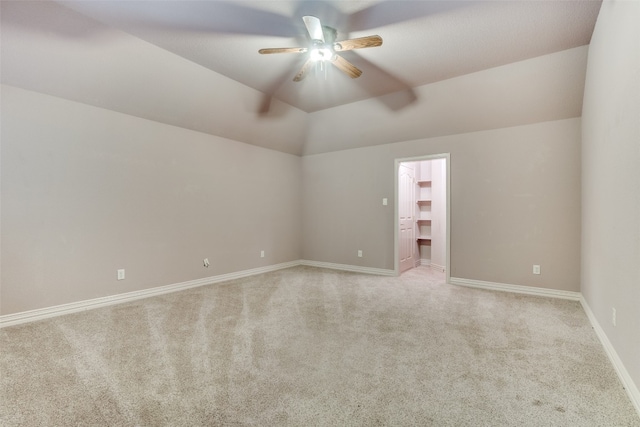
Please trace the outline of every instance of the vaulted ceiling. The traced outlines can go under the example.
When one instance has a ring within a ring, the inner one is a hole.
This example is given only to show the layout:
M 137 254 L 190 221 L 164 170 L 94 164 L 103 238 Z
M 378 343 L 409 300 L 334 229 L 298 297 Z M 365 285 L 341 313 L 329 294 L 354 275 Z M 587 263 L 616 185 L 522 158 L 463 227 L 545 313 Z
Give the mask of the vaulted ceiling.
M 8 84 L 149 119 L 300 155 L 406 139 L 520 124 L 527 122 L 580 116 L 586 53 L 601 1 L 578 0 L 538 1 L 361 1 L 2 1 L 2 82 Z M 310 45 L 301 16 L 316 15 L 324 25 L 337 29 L 337 41 L 376 34 L 383 38 L 382 46 L 341 53 L 364 73 L 354 80 L 330 64 L 317 65 L 301 83 L 292 80 L 306 59 L 306 54 L 258 55 L 258 48 Z M 502 96 L 505 120 L 471 123 Z M 525 117 L 508 118 L 513 103 L 531 104 L 531 111 L 518 113 Z M 375 124 L 394 122 L 394 134 L 381 136 Z M 428 113 L 433 123 L 430 129 L 414 127 Z M 460 113 L 456 120 L 445 120 L 447 108 Z

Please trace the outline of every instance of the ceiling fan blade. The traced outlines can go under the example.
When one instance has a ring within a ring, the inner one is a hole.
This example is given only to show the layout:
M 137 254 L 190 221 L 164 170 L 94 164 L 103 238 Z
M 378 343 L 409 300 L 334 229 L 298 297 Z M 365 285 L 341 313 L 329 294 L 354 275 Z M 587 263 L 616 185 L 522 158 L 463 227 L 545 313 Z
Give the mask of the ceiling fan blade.
M 149 30 L 156 31 L 197 32 L 210 33 L 263 35 L 285 37 L 294 37 L 299 35 L 299 27 L 293 24 L 290 16 L 239 4 L 242 2 L 227 0 L 205 1 L 91 1 L 55 0 L 59 4 L 100 21 L 138 36 L 148 34 Z
M 335 55 L 332 59 L 332 63 L 339 69 L 352 78 L 358 78 L 363 72 L 354 65 L 339 55 Z
M 306 76 L 311 66 L 315 61 L 311 60 L 313 59 L 308 59 L 296 75 L 293 80 L 294 82 L 298 82 L 304 79 Z
M 378 35 L 374 35 L 353 39 L 345 40 L 338 42 L 334 43 L 333 47 L 335 51 L 343 51 L 355 49 L 374 47 L 381 46 L 383 42 L 382 38 Z
M 261 54 L 267 54 L 288 53 L 305 53 L 309 49 L 305 48 L 296 47 L 294 48 L 268 48 L 260 49 L 258 52 Z
M 475 1 L 425 1 L 403 0 L 382 0 L 368 7 L 353 13 L 349 16 L 349 24 L 344 26 L 351 31 L 361 31 L 368 30 L 432 15 L 444 14 L 453 10 L 463 8 L 473 7 Z
M 321 23 L 318 17 L 312 16 L 303 16 L 303 20 L 304 22 L 310 37 L 314 41 L 320 41 L 323 43 L 325 42 L 324 35 Z

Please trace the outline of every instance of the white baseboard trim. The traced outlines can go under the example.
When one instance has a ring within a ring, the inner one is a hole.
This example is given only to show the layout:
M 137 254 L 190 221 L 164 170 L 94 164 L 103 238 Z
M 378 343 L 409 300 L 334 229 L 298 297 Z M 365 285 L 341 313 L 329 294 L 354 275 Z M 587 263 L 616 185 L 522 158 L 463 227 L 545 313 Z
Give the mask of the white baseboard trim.
M 422 266 L 430 266 L 432 265 L 430 260 L 428 259 L 419 259 L 417 265 Z
M 440 272 L 445 272 L 446 268 L 447 267 L 436 264 L 431 263 L 431 268 L 436 270 Z
M 382 269 L 376 268 L 365 267 L 350 265 L 339 264 L 324 262 L 305 260 L 301 260 L 300 265 L 316 267 L 337 270 L 346 271 L 369 274 L 377 275 L 390 276 L 396 276 L 395 270 Z
M 23 312 L 0 316 L 0 328 L 31 322 L 101 307 L 113 305 L 184 290 L 197 287 L 274 271 L 301 265 L 300 260 L 262 267 L 214 276 L 163 286 L 104 297 L 87 300 Z
M 632 403 L 638 414 L 640 417 L 640 391 L 629 374 L 603 329 L 600 325 L 591 309 L 582 295 L 580 298 L 580 302 L 590 322 L 617 374 Z
M 580 301 L 581 296 L 580 292 L 566 291 L 551 289 L 526 286 L 500 283 L 452 277 L 450 279 L 451 284 L 469 287 L 518 293 L 530 295 L 557 298 L 578 301 Z

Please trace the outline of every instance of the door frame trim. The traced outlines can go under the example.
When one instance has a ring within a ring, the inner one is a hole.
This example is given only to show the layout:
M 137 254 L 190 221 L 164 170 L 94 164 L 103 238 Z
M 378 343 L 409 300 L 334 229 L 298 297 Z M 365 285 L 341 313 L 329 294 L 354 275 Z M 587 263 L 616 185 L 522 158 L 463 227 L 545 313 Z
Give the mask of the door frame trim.
M 396 158 L 394 161 L 394 271 L 396 276 L 399 276 L 399 201 L 398 176 L 400 164 L 406 162 L 415 162 L 427 160 L 445 159 L 446 169 L 446 215 L 446 243 L 445 247 L 446 265 L 445 277 L 446 283 L 450 283 L 451 277 L 451 235 L 450 231 L 451 227 L 451 194 L 450 196 L 451 157 L 451 153 L 442 153 L 440 154 L 426 155 L 403 158 Z

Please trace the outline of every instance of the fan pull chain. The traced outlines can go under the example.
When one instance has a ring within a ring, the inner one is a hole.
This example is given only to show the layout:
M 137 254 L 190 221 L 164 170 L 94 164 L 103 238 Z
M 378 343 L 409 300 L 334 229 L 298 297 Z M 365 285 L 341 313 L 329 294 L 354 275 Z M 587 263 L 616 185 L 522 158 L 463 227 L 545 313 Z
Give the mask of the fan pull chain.
M 316 62 L 315 67 L 316 65 L 316 74 L 321 74 L 321 72 L 324 76 L 324 79 L 327 80 L 328 78 L 328 68 L 325 63 L 326 61 L 321 60 Z

